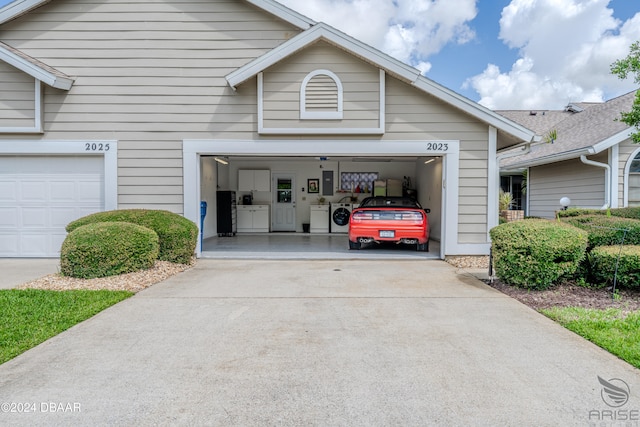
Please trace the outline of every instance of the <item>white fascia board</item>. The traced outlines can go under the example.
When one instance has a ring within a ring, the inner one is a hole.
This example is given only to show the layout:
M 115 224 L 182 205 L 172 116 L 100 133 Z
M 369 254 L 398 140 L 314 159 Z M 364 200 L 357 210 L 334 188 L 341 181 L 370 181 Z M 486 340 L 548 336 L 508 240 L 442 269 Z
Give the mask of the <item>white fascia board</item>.
M 593 154 L 596 154 L 606 150 L 630 138 L 634 130 L 634 129 L 630 127 L 592 146 Z
M 516 163 L 503 167 L 502 170 L 511 170 L 537 166 L 550 163 L 579 158 L 582 155 L 592 155 L 600 153 L 630 138 L 634 128 L 628 128 L 594 145 L 581 148 L 565 152 L 550 155 Z
M 541 140 L 541 136 L 537 135 L 532 131 L 522 126 L 463 96 L 421 75 L 412 85 L 460 109 L 466 113 L 494 127 L 518 138 L 526 142 L 537 142 Z
M 306 30 L 315 24 L 315 22 L 309 18 L 281 4 L 271 0 L 244 0 L 251 4 L 270 13 L 275 16 L 301 29 Z
M 229 85 L 234 88 L 244 82 L 287 57 L 317 41 L 323 39 L 337 46 L 378 66 L 386 71 L 397 75 L 409 81 L 414 81 L 420 74 L 418 70 L 410 66 L 385 55 L 371 47 L 350 37 L 323 23 L 320 23 L 301 33 L 262 56 L 255 59 L 244 66 L 227 75 L 226 79 Z
M 538 166 L 567 160 L 576 159 L 583 155 L 590 155 L 595 154 L 593 147 L 585 147 L 580 149 L 570 151 L 541 157 L 527 161 L 512 164 L 507 166 L 501 167 L 502 171 L 514 170 L 519 169 Z
M 1 60 L 42 82 L 52 87 L 65 90 L 69 90 L 72 86 L 74 81 L 72 78 L 59 75 L 50 72 L 7 49 L 0 47 L 0 60 Z

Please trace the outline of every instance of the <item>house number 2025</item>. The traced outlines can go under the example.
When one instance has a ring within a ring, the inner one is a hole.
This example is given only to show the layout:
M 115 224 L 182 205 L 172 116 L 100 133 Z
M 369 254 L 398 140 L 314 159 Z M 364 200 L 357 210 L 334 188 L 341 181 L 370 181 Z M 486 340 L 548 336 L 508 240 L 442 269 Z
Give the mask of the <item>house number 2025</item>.
M 109 143 L 85 143 L 85 151 L 101 151 L 99 152 L 105 151 L 109 151 L 110 147 Z

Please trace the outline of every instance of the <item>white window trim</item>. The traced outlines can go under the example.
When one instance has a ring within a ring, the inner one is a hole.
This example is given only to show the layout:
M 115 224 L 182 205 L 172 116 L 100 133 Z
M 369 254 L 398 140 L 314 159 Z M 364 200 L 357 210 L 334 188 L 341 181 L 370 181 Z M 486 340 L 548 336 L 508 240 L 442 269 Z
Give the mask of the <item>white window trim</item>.
M 628 158 L 626 162 L 624 172 L 624 176 L 623 203 L 623 207 L 628 207 L 629 201 L 629 178 L 631 163 L 640 152 L 640 148 L 638 148 L 632 152 Z
M 43 115 L 44 107 L 43 86 L 41 81 L 35 78 L 34 97 L 34 127 L 0 127 L 0 133 L 43 133 Z
M 343 117 L 343 87 L 341 81 L 337 75 L 329 70 L 321 69 L 310 72 L 303 80 L 300 89 L 300 120 L 341 120 Z M 307 86 L 311 79 L 320 75 L 325 75 L 333 80 L 337 88 L 337 111 L 307 111 L 306 102 L 306 92 Z

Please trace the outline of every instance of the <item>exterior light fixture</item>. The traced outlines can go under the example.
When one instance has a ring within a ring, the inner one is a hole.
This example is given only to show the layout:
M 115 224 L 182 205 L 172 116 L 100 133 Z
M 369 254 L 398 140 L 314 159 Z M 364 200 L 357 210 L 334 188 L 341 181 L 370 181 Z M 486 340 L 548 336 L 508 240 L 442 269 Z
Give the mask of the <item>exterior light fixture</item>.
M 570 198 L 565 196 L 560 199 L 560 203 L 563 208 L 561 209 L 566 211 L 571 202 Z

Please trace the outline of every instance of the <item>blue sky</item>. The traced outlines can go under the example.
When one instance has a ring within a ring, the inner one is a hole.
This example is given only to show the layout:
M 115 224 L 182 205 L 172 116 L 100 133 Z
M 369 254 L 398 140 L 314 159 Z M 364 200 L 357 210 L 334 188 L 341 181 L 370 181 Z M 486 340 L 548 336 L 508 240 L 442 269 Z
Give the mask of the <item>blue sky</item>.
M 570 101 L 603 101 L 638 88 L 631 80 L 621 81 L 609 73 L 609 66 L 614 60 L 625 57 L 632 42 L 640 39 L 640 2 L 636 0 L 304 0 L 278 0 L 283 4 L 317 21 L 325 22 L 421 70 L 427 77 L 492 109 L 519 109 L 562 108 Z M 9 0 L 0 0 L 0 6 L 7 4 Z

